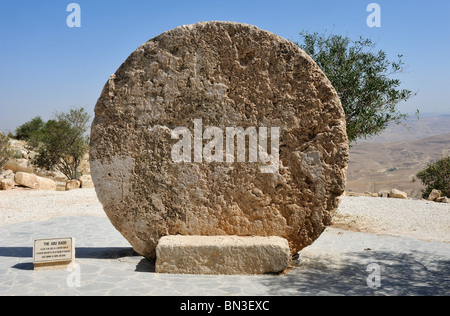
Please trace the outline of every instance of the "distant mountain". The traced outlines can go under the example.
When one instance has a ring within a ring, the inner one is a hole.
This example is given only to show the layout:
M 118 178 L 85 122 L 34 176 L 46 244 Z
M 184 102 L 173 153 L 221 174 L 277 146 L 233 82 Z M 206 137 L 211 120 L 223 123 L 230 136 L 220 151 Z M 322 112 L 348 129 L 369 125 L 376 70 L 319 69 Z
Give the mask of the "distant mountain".
M 426 117 L 428 116 L 418 118 L 414 116 L 409 117 L 404 124 L 406 126 L 398 125 L 389 126 L 381 135 L 365 140 L 364 139 L 358 140 L 358 143 L 368 142 L 369 143 L 382 143 L 415 140 L 428 137 L 435 135 L 450 133 L 450 113 L 449 115 L 445 115 Z

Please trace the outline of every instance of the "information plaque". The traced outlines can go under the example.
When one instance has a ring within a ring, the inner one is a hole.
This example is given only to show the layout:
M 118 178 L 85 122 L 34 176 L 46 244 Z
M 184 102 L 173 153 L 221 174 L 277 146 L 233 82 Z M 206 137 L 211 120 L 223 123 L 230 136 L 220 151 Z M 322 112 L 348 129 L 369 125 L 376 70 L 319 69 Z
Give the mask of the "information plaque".
M 75 258 L 75 251 L 74 238 L 70 237 L 61 238 L 39 239 L 34 240 L 33 253 L 33 257 L 34 269 L 49 269 L 64 268 L 74 262 Z

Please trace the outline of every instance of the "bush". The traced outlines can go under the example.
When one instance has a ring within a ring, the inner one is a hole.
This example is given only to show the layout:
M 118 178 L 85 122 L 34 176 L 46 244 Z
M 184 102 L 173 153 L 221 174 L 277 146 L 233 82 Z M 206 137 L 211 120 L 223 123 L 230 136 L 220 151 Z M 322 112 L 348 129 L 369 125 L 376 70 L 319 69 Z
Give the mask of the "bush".
M 45 123 L 44 127 L 37 132 L 33 134 L 32 143 L 36 146 L 39 153 L 33 163 L 41 168 L 49 170 L 55 169 L 63 173 L 69 179 L 78 179 L 81 174 L 78 169 L 81 163 L 83 156 L 88 152 L 88 137 L 84 135 L 88 129 L 89 114 L 82 108 L 77 109 L 72 109 L 67 113 L 60 113 L 55 115 L 54 119 Z
M 4 166 L 10 159 L 11 158 L 13 153 L 12 152 L 10 149 L 9 142 L 9 138 L 6 136 L 0 133 L 0 169 L 1 171 Z
M 37 132 L 43 128 L 45 124 L 43 120 L 42 120 L 40 116 L 38 116 L 23 124 L 16 129 L 16 133 L 15 138 L 19 140 L 23 140 L 27 141 Z
M 422 190 L 422 194 L 423 198 L 427 198 L 433 189 L 440 190 L 444 196 L 450 197 L 450 157 L 445 157 L 430 164 L 429 164 L 427 168 L 421 171 L 416 175 L 418 179 L 420 179 L 426 188 Z

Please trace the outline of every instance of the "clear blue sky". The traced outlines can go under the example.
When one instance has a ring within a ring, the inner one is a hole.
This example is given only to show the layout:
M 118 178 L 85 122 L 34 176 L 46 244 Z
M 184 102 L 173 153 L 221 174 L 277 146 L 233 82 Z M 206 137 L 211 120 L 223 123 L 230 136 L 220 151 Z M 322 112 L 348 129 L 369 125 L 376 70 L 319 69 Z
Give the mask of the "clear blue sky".
M 403 112 L 414 113 L 417 108 L 423 113 L 450 113 L 450 18 L 450 0 L 419 1 L 415 0 L 307 0 L 277 1 L 255 0 L 150 1 L 136 0 L 120 1 L 92 0 L 0 0 L 0 131 L 14 131 L 17 126 L 38 115 L 47 121 L 55 111 L 65 111 L 74 106 L 83 106 L 91 113 L 107 79 L 138 46 L 157 35 L 180 25 L 212 20 L 233 21 L 252 24 L 291 40 L 298 41 L 300 30 L 323 32 L 327 30 L 337 34 L 346 34 L 356 39 L 360 35 L 373 39 L 377 44 L 377 48 L 386 51 L 391 60 L 401 53 L 408 67 L 407 72 L 399 77 L 407 88 L 419 94 L 398 107 Z M 381 28 L 369 28 L 366 24 L 367 13 L 366 8 L 371 1 L 381 5 Z M 66 23 L 67 16 L 66 7 L 73 1 L 81 6 L 81 28 L 69 28 Z

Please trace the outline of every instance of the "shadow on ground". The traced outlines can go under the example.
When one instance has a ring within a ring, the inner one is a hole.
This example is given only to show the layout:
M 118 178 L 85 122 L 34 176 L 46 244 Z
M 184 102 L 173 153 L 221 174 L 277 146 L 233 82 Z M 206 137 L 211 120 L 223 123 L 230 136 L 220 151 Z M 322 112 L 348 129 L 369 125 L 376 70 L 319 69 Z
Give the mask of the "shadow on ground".
M 450 294 L 450 261 L 444 256 L 435 255 L 431 252 L 417 251 L 408 253 L 385 251 L 365 251 L 363 252 L 351 252 L 332 254 L 300 253 L 299 259 L 295 261 L 294 267 L 285 274 L 256 280 L 265 287 L 267 295 L 306 295 L 310 296 L 323 295 L 348 295 L 369 296 L 376 295 L 399 296 L 411 295 L 420 296 L 446 296 Z M 155 261 L 147 259 L 139 255 L 131 248 L 97 248 L 81 247 L 76 249 L 76 257 L 87 259 L 115 259 L 119 261 L 131 263 L 136 265 L 135 272 L 155 273 Z M 30 262 L 17 263 L 12 268 L 23 270 L 32 270 L 32 247 L 0 247 L 0 257 L 30 258 Z M 379 268 L 379 287 L 369 287 L 368 282 L 374 284 L 376 271 L 368 269 L 369 264 L 376 264 Z
M 413 295 L 418 296 L 446 296 L 450 294 L 450 261 L 424 252 L 415 252 L 411 254 L 395 254 L 391 252 L 373 251 L 367 251 L 363 253 L 350 252 L 335 258 L 322 256 L 315 258 L 300 258 L 295 263 L 295 268 L 285 275 L 277 278 L 272 278 L 263 284 L 267 286 L 269 295 L 284 295 L 288 294 L 305 295 L 350 295 L 367 296 L 378 295 L 401 296 Z M 367 268 L 372 262 L 379 266 L 379 287 L 376 286 L 375 271 Z M 371 288 L 368 284 L 375 287 Z
M 75 252 L 75 257 L 78 259 L 110 259 L 133 258 L 139 260 L 136 266 L 136 272 L 155 272 L 155 264 L 154 260 L 149 260 L 136 253 L 132 248 L 126 247 L 76 247 Z M 0 257 L 30 258 L 30 262 L 23 262 L 13 265 L 12 268 L 23 270 L 33 270 L 33 247 L 0 247 Z
M 126 247 L 76 247 L 75 252 L 76 258 L 95 259 L 115 259 L 123 257 L 140 256 L 132 248 Z M 33 258 L 33 247 L 0 247 L 0 257 Z

